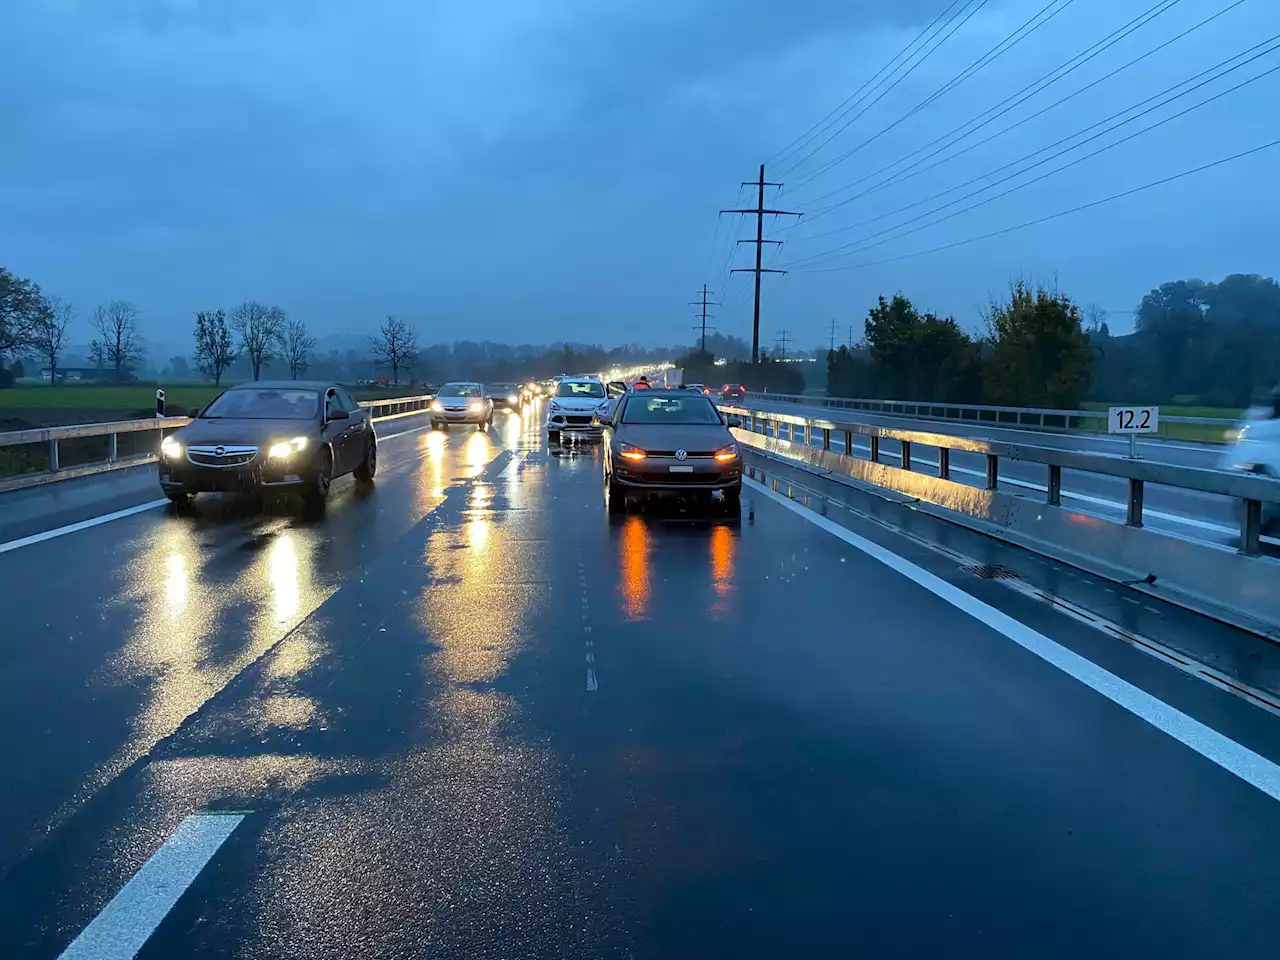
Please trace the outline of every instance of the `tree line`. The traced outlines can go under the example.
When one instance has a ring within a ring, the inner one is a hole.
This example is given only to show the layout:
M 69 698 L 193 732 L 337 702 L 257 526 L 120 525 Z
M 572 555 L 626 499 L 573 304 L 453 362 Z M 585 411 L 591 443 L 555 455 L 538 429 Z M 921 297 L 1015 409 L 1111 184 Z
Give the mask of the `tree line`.
M 1020 281 L 1013 284 L 1005 298 L 992 301 L 984 313 L 986 334 L 974 338 L 952 318 L 919 311 L 906 295 L 881 296 L 866 318 L 864 339 L 853 348 L 842 346 L 828 353 L 828 393 L 839 396 L 1075 409 L 1088 393 L 1095 356 L 1079 307 L 1067 296 L 1053 289 Z
M 1236 408 L 1264 402 L 1280 382 L 1280 287 L 1274 279 L 1251 274 L 1232 274 L 1215 283 L 1195 279 L 1167 282 L 1145 295 L 1135 312 L 1135 332 L 1122 336 L 1112 336 L 1106 316 L 1099 316 L 1091 336 L 1096 351 L 1096 369 L 1092 397 L 1142 404 L 1175 403 Z

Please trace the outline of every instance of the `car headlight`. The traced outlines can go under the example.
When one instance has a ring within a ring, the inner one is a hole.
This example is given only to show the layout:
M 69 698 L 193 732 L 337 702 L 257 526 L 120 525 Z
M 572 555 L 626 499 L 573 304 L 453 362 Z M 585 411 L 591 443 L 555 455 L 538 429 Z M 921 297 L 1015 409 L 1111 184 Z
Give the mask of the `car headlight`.
M 553 399 L 549 406 L 549 410 L 558 412 L 562 409 L 560 404 Z
M 516 403 L 519 401 L 519 397 L 515 394 L 510 394 L 507 399 L 509 403 Z
M 644 460 L 647 455 L 643 449 L 634 445 L 623 442 L 619 442 L 615 444 L 615 448 L 621 457 L 637 462 Z
M 482 411 L 484 404 L 480 401 L 472 401 L 469 405 L 469 410 L 473 413 Z
M 438 413 L 443 412 L 443 406 L 437 399 L 431 403 L 430 408 L 432 412 Z
M 269 447 L 268 454 L 269 458 L 287 458 L 305 449 L 308 444 L 307 437 L 299 436 L 288 441 L 276 442 Z
M 715 453 L 714 457 L 717 461 L 726 462 L 736 459 L 739 455 L 739 446 L 735 443 L 722 448 Z
M 172 459 L 180 457 L 182 453 L 182 445 L 178 440 L 171 436 L 163 438 L 160 448 L 162 456 Z

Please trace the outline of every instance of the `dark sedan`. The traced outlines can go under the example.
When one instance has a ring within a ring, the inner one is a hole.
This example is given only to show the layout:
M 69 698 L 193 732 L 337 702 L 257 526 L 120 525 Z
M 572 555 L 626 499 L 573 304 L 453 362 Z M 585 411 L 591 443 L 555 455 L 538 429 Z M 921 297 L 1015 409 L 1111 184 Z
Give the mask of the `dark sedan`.
M 254 496 L 272 492 L 299 494 L 309 514 L 322 514 L 332 479 L 352 472 L 360 482 L 371 482 L 376 471 L 376 436 L 368 413 L 339 385 L 320 382 L 284 381 L 249 383 L 230 388 L 217 398 L 187 426 L 167 436 L 162 443 L 158 478 L 165 495 L 181 507 L 189 505 L 194 495 L 203 492 L 243 492 Z
M 653 494 L 695 495 L 710 502 L 719 491 L 725 510 L 735 515 L 739 512 L 742 477 L 742 462 L 739 449 L 723 418 L 706 396 L 690 390 L 652 390 L 627 393 L 601 421 L 608 429 L 605 439 L 604 478 L 609 512 L 624 513 L 629 496 Z
M 522 402 L 521 389 L 518 384 L 508 383 L 495 383 L 486 385 L 486 393 L 492 399 L 494 407 L 509 410 L 519 410 Z

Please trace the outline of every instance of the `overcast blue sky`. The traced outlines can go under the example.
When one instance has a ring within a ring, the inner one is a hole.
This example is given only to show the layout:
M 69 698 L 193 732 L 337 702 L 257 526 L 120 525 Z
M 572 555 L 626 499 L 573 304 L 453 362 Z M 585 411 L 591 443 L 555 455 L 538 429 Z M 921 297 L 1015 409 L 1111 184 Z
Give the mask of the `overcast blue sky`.
M 735 185 L 834 108 L 945 9 L 951 0 L 800 0 L 786 5 L 762 0 L 493 0 L 489 3 L 399 0 L 12 0 L 0 5 L 0 130 L 0 262 L 88 311 L 95 302 L 124 297 L 139 306 L 149 338 L 182 342 L 194 311 L 254 299 L 281 305 L 323 333 L 397 313 L 418 323 L 426 340 L 476 339 L 677 342 L 691 336 L 688 301 L 704 281 L 725 301 L 717 322 L 723 332 L 750 336 L 749 277 L 724 273 L 738 218 L 717 219 L 717 209 L 750 200 Z M 1280 33 L 1280 2 L 1251 0 L 1060 107 L 949 163 L 797 226 L 780 222 L 769 235 L 790 240 L 777 261 L 798 263 L 788 276 L 765 278 L 763 341 L 785 326 L 804 347 L 825 341 L 833 317 L 843 337 L 879 293 L 899 290 L 976 328 L 982 305 L 1016 276 L 1055 277 L 1063 291 L 1120 315 L 1163 280 L 1276 270 L 1280 148 L 1026 231 L 901 261 L 824 273 L 802 269 L 802 258 L 874 234 L 975 189 L 970 187 L 902 213 L 893 212 L 1020 158 Z M 806 150 L 770 167 L 789 184 L 773 202 L 812 213 L 855 190 L 817 199 L 897 160 L 1004 99 L 1154 5 L 1156 0 L 1055 0 L 1053 20 L 955 88 L 809 183 L 807 176 L 900 118 L 1042 8 L 1049 0 L 960 0 L 978 12 L 897 86 L 810 159 L 787 170 Z M 1280 138 L 1280 72 L 1031 187 L 944 222 L 822 266 L 854 266 L 955 242 L 1109 195 Z M 993 132 L 1072 92 L 1230 5 L 1232 0 L 1175 0 L 1163 14 L 982 132 Z M 1280 53 L 1268 53 L 1244 68 L 1039 169 L 1038 174 L 1280 64 Z

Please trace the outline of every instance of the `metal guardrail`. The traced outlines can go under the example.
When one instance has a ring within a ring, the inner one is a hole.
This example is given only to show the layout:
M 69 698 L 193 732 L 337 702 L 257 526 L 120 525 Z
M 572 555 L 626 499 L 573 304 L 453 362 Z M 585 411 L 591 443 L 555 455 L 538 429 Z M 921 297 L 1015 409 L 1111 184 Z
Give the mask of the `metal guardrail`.
M 920 401 L 887 400 L 749 392 L 746 398 L 757 401 L 774 401 L 820 406 L 836 409 L 860 410 L 889 415 L 1014 427 L 1035 427 L 1107 433 L 1108 412 L 1099 410 L 1070 410 L 977 405 Z M 1178 424 L 1227 429 L 1233 427 L 1234 421 L 1217 418 L 1191 417 L 1160 414 L 1160 426 Z
M 47 444 L 49 470 L 0 478 L 0 492 L 57 480 L 73 478 L 153 462 L 157 459 L 157 452 L 118 457 L 119 435 L 156 431 L 160 440 L 167 432 L 192 423 L 192 418 L 179 416 L 150 418 L 30 429 L 0 433 L 0 448 L 25 445 Z M 427 410 L 434 395 L 420 395 L 411 397 L 378 399 L 360 402 L 360 406 L 369 410 L 376 421 L 411 415 Z M 96 437 L 106 437 L 106 459 L 69 467 L 61 467 L 58 444 L 63 441 Z
M 803 427 L 807 446 L 811 431 L 820 431 L 823 450 L 831 450 L 831 433 L 843 433 L 846 455 L 856 458 L 853 436 L 869 437 L 871 462 L 880 463 L 880 440 L 897 440 L 902 446 L 900 469 L 911 473 L 912 444 L 938 449 L 938 478 L 949 481 L 951 450 L 986 455 L 986 489 L 997 489 L 1001 458 L 1043 464 L 1046 470 L 1046 503 L 1060 506 L 1063 468 L 1126 479 L 1128 485 L 1126 525 L 1142 527 L 1145 483 L 1153 483 L 1234 498 L 1242 502 L 1240 552 L 1250 555 L 1258 555 L 1263 503 L 1280 503 L 1280 480 L 1268 477 L 1071 450 L 869 425 L 850 421 L 805 417 L 758 408 L 723 405 L 721 411 L 743 418 L 743 427 L 751 432 L 795 442 L 795 427 Z

